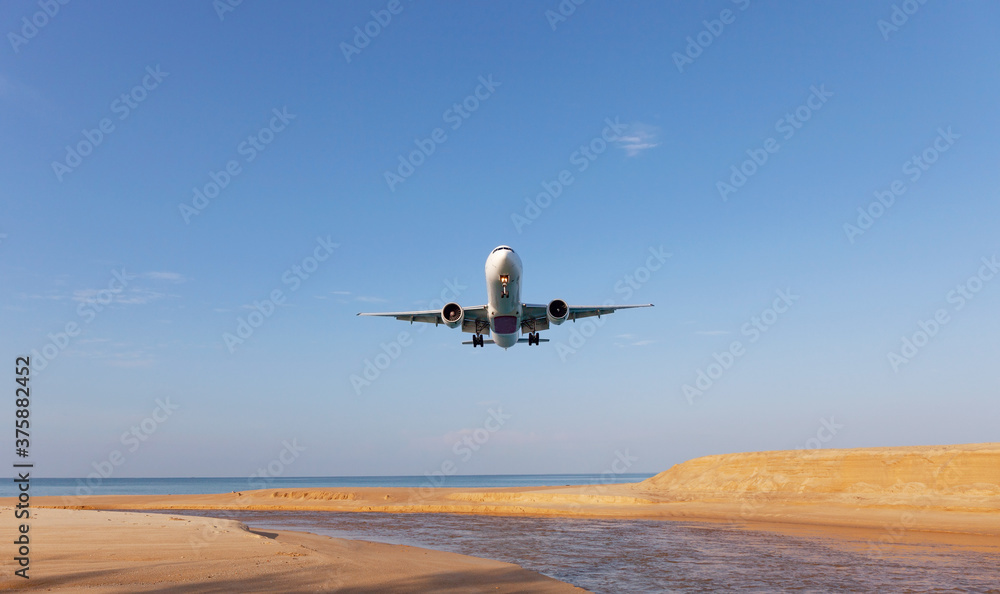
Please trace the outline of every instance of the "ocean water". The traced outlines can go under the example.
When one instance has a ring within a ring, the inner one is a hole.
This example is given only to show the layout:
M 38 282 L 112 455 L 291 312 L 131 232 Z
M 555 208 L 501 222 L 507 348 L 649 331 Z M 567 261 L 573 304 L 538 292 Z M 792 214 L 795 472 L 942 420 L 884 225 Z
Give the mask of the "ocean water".
M 725 523 L 473 516 L 450 514 L 391 514 L 311 512 L 175 511 L 171 514 L 202 515 L 240 520 L 257 529 L 301 530 L 335 537 L 418 546 L 510 562 L 592 591 L 602 593 L 740 591 L 771 592 L 1000 592 L 1000 543 L 985 540 L 975 546 L 947 542 L 947 538 L 914 532 L 887 539 L 878 531 L 795 528 L 761 529 Z
M 32 496 L 101 495 L 200 494 L 224 493 L 262 488 L 314 488 L 381 487 L 413 488 L 426 487 L 487 488 L 578 485 L 605 484 L 636 482 L 649 478 L 653 474 L 605 474 L 486 475 L 457 475 L 442 477 L 412 476 L 310 477 L 270 477 L 249 479 L 245 477 L 184 478 L 95 478 L 96 474 L 90 478 L 31 478 L 30 491 Z M 17 485 L 11 480 L 0 482 L 0 497 L 18 496 Z

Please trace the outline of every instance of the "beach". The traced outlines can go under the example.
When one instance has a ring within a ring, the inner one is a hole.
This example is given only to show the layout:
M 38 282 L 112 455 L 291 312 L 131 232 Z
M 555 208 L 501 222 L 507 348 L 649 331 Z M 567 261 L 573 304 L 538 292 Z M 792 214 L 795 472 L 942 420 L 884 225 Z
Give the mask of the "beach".
M 271 592 L 278 591 L 401 592 L 424 591 L 457 592 L 580 592 L 578 588 L 507 563 L 407 546 L 338 539 L 301 532 L 254 530 L 234 520 L 161 514 L 35 509 L 30 520 L 31 550 L 29 579 L 13 577 L 13 555 L 4 555 L 3 589 L 28 588 L 35 590 L 113 592 L 193 591 Z M 17 533 L 11 508 L 3 508 L 0 524 L 6 536 Z
M 749 527 L 808 527 L 818 530 L 880 529 L 890 535 L 927 533 L 929 540 L 946 535 L 949 543 L 976 545 L 1000 534 L 1000 443 L 962 445 L 761 452 L 708 456 L 679 464 L 645 481 L 627 484 L 493 489 L 397 488 L 275 489 L 203 495 L 116 495 L 34 498 L 33 528 L 39 541 L 58 541 L 55 552 L 38 545 L 37 574 L 51 576 L 53 585 L 112 584 L 100 587 L 131 589 L 153 588 L 155 579 L 177 579 L 185 585 L 240 583 L 240 587 L 268 589 L 292 573 L 300 589 L 330 589 L 375 583 L 407 589 L 446 589 L 452 583 L 473 587 L 558 591 L 569 586 L 513 565 L 413 548 L 345 541 L 297 532 L 264 533 L 234 521 L 140 513 L 98 512 L 93 510 L 219 510 L 294 512 L 439 513 L 502 516 L 722 522 Z M 169 534 L 170 547 L 153 546 Z M 12 523 L 13 514 L 6 511 L 3 523 Z M 97 555 L 92 547 L 109 547 Z
M 67 497 L 38 497 L 36 505 L 80 509 L 130 510 L 219 509 L 410 513 L 451 513 L 633 519 L 740 521 L 868 528 L 903 522 L 909 530 L 992 535 L 1000 535 L 1000 443 L 958 445 L 761 452 L 708 456 L 687 461 L 640 483 L 495 489 L 431 488 L 270 489 L 219 494 L 158 496 L 150 495 Z

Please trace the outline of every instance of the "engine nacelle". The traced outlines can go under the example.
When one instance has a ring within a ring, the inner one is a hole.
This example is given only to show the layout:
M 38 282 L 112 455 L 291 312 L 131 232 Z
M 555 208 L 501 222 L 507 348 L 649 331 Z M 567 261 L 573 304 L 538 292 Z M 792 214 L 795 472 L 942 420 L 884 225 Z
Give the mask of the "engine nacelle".
M 557 325 L 563 323 L 567 318 L 569 311 L 568 306 L 565 301 L 559 299 L 555 299 L 550 301 L 546 308 L 546 315 L 550 324 Z
M 440 313 L 441 318 L 446 326 L 453 328 L 461 326 L 464 320 L 464 310 L 458 303 L 451 302 L 444 305 Z

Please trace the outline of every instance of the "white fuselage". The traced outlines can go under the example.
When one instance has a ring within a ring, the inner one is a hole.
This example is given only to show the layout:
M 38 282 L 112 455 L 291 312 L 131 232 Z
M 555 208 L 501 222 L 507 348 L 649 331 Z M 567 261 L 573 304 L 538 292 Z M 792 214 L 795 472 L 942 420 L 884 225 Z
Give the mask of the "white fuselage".
M 495 344 L 506 349 L 517 343 L 520 330 L 522 311 L 520 296 L 520 284 L 522 272 L 522 264 L 518 255 L 507 246 L 498 246 L 488 257 L 485 268 L 488 302 L 488 312 L 491 336 Z

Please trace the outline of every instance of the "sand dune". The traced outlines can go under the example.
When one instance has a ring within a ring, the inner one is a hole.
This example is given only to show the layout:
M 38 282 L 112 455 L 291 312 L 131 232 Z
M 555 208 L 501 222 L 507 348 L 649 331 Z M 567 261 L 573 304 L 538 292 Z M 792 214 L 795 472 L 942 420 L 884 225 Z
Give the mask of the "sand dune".
M 963 501 L 975 507 L 1000 504 L 1000 444 L 989 443 L 954 446 L 939 446 L 759 452 L 701 457 L 675 466 L 641 483 L 640 490 L 673 498 L 730 498 L 735 494 L 767 494 L 777 496 L 813 495 L 822 497 L 835 496 L 876 495 L 905 504 L 922 495 L 938 499 Z

